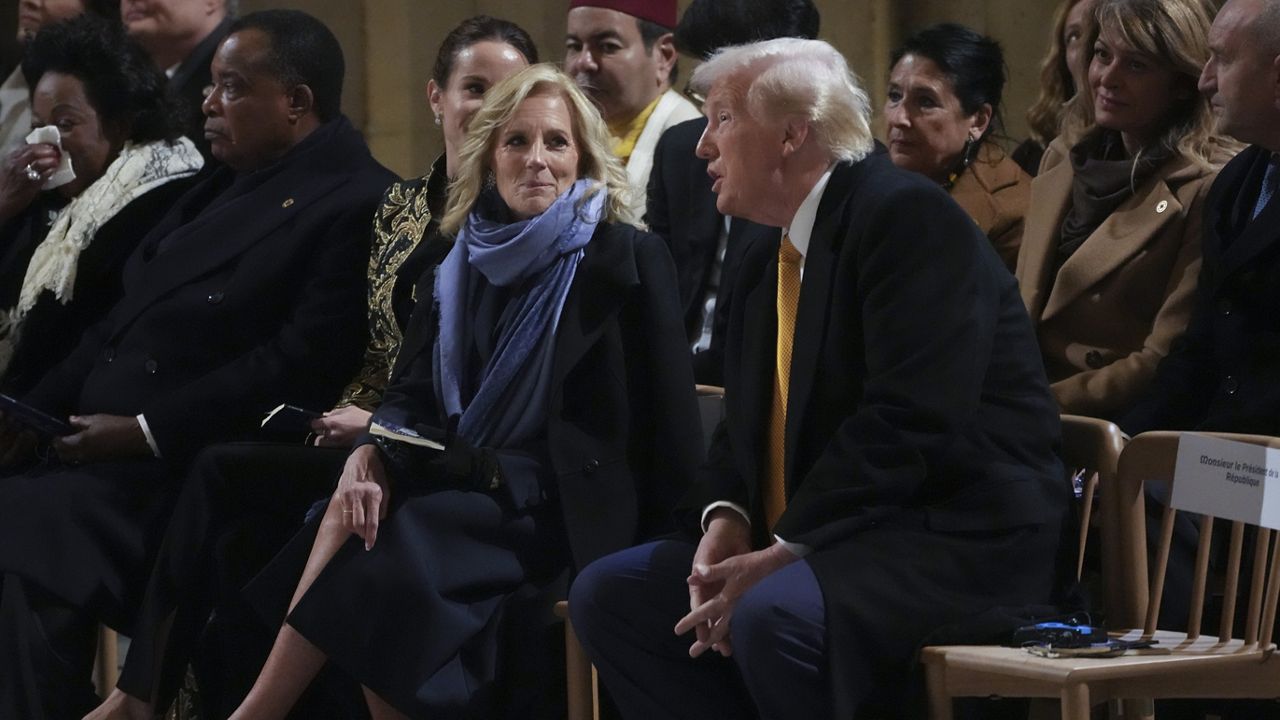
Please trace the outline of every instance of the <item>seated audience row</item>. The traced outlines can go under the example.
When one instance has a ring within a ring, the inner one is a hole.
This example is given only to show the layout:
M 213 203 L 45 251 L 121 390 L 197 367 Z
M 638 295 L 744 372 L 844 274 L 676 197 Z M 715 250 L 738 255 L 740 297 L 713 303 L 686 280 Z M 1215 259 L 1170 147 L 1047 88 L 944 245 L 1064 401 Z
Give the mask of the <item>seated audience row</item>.
M 124 264 L 120 301 L 83 336 L 73 352 L 23 395 L 24 402 L 59 418 L 69 418 L 70 433 L 52 440 L 52 458 L 37 459 L 31 434 L 8 423 L 0 440 L 5 457 L 20 468 L 0 481 L 0 635 L 14 639 L 0 658 L 0 716 L 42 718 L 80 716 L 98 702 L 89 683 L 99 622 L 131 633 L 140 595 L 174 496 L 193 457 L 211 443 L 253 436 L 263 409 L 284 401 L 310 408 L 330 404 L 358 365 L 365 332 L 363 306 L 369 225 L 379 197 L 394 177 L 372 159 L 360 136 L 339 111 L 343 71 L 341 50 L 329 30 L 307 15 L 270 10 L 239 19 L 213 59 L 214 90 L 204 101 L 211 150 L 223 165 L 173 203 Z
M 936 633 L 968 638 L 986 610 L 1060 601 L 1069 486 L 1056 456 L 1059 411 L 1116 419 L 1128 430 L 1187 428 L 1275 433 L 1268 286 L 1279 111 L 1265 81 L 1280 52 L 1280 12 L 1264 0 L 1230 0 L 1217 16 L 1204 0 L 1066 0 L 1059 9 L 1030 140 L 1010 157 L 1001 147 L 1005 62 L 998 42 L 955 23 L 919 30 L 895 51 L 884 105 L 887 147 L 872 138 L 870 98 L 837 51 L 816 38 L 820 18 L 811 0 L 695 0 L 677 27 L 674 0 L 573 0 L 568 13 L 565 72 L 543 64 L 524 30 L 485 15 L 463 21 L 441 45 L 426 93 L 446 148 L 425 177 L 400 182 L 376 161 L 340 110 L 344 61 L 334 34 L 305 12 L 274 10 L 234 19 L 235 0 L 99 3 L 77 0 L 23 12 L 22 103 L 0 93 L 0 122 L 26 111 L 35 132 L 0 154 L 0 388 L 51 419 L 7 403 L 0 440 L 0 717 L 144 719 L 166 712 L 193 664 L 202 712 L 210 716 L 562 717 L 561 640 L 547 609 L 569 591 L 573 623 L 624 717 L 847 717 L 924 712 L 914 651 Z M 100 705 L 88 681 L 100 622 L 134 637 L 117 689 Z M 726 413 L 703 455 L 693 380 L 723 385 Z M 676 91 L 676 48 L 704 59 L 689 84 L 706 117 Z M 262 414 L 280 404 L 299 407 L 292 430 L 260 431 Z
M 171 703 L 198 646 L 203 654 L 199 681 L 201 708 L 219 718 L 229 714 L 247 693 L 267 654 L 239 638 L 255 633 L 258 614 L 239 601 L 239 592 L 298 531 L 310 505 L 330 492 L 352 449 L 381 403 L 417 297 L 429 297 L 434 291 L 428 271 L 442 262 L 452 245 L 438 229 L 447 201 L 446 189 L 465 142 L 467 125 L 489 88 L 538 59 L 534 43 L 522 29 L 507 21 L 481 16 L 460 23 L 443 41 L 427 87 L 431 109 L 440 119 L 445 149 L 426 176 L 392 183 L 373 217 L 373 242 L 368 272 L 367 310 L 369 339 L 362 364 L 333 410 L 314 421 L 315 445 L 242 443 L 213 446 L 200 457 L 177 501 L 141 606 L 137 628 L 116 690 L 92 717 L 150 717 Z M 218 643 L 200 643 L 200 637 L 212 632 L 221 636 Z M 218 628 L 204 627 L 211 610 L 216 613 Z

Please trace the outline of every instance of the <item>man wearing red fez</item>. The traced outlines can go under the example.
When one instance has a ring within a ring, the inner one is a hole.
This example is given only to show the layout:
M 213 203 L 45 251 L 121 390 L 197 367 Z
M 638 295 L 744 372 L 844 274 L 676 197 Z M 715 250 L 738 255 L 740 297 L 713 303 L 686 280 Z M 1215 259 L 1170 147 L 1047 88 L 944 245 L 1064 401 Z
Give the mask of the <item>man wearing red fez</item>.
M 568 14 L 565 67 L 582 89 L 595 101 L 615 140 L 614 153 L 625 163 L 630 182 L 636 194 L 633 205 L 639 215 L 644 213 L 645 195 L 656 145 L 664 130 L 673 125 L 699 116 L 698 108 L 670 88 L 677 75 L 677 55 L 671 31 L 677 23 L 676 0 L 571 0 Z

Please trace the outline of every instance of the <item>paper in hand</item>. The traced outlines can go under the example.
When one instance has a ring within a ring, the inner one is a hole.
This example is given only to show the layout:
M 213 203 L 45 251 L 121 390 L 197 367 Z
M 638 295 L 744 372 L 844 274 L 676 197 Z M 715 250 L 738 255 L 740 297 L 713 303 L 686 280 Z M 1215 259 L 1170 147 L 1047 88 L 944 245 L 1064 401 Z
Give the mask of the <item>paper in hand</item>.
M 58 148 L 60 152 L 60 162 L 58 167 L 52 175 L 47 179 L 42 187 L 43 190 L 51 190 L 73 181 L 76 177 L 69 154 L 64 151 L 61 145 L 60 133 L 57 127 L 52 125 L 47 125 L 32 130 L 25 138 L 27 144 L 49 144 Z

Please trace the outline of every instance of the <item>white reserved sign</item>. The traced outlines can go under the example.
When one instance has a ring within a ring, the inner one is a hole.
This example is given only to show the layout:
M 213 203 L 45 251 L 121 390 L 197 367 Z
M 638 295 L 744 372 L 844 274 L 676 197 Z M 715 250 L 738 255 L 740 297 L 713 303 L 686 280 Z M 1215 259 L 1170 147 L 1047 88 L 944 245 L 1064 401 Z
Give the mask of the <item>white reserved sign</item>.
M 1172 496 L 1169 503 L 1176 509 L 1254 524 L 1273 529 L 1280 529 L 1280 449 L 1184 433 L 1179 443 Z

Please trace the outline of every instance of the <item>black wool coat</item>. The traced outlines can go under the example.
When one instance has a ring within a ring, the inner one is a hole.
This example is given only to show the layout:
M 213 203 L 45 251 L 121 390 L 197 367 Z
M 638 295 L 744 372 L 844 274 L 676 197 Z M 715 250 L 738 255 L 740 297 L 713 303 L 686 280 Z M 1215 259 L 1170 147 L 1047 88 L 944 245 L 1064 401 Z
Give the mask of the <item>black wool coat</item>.
M 23 322 L 22 337 L 0 383 L 7 395 L 19 396 L 33 388 L 45 374 L 73 351 L 86 331 L 103 318 L 123 294 L 123 267 L 142 237 L 162 219 L 174 202 L 200 180 L 197 175 L 171 181 L 135 199 L 101 226 L 91 242 L 79 256 L 71 302 L 61 303 L 49 291 L 44 292 Z M 34 206 L 0 232 L 0 300 L 7 308 L 16 305 L 30 259 L 43 238 L 36 228 L 42 208 Z
M 765 471 L 776 347 L 777 240 L 755 244 L 738 271 L 728 325 L 725 359 L 725 418 L 713 437 L 707 463 L 683 506 L 684 527 L 697 534 L 702 509 L 714 501 L 731 501 L 748 510 L 758 544 L 770 533 L 813 549 L 807 557 L 824 592 L 834 716 L 844 720 L 912 672 L 914 649 L 931 630 L 994 606 L 1049 602 L 1058 530 L 1069 496 L 1058 457 L 1059 423 L 1030 324 L 1013 280 L 983 234 L 942 190 L 920 176 L 896 169 L 884 153 L 874 153 L 860 162 L 837 164 L 822 195 L 805 261 L 793 348 L 785 442 L 786 509 L 774 528 L 765 528 L 759 480 Z
M 1274 435 L 1280 433 L 1280 313 L 1275 312 L 1280 305 L 1280 202 L 1273 199 L 1255 220 L 1251 218 L 1271 152 L 1255 145 L 1240 153 L 1222 169 L 1207 197 L 1199 283 L 1188 329 L 1158 366 L 1155 379 L 1140 399 L 1118 422 L 1130 435 L 1150 430 L 1197 430 Z
M 692 344 L 700 335 L 704 300 L 713 270 L 725 217 L 718 211 L 710 177 L 707 173 L 708 161 L 695 156 L 696 147 L 707 123 L 706 118 L 696 118 L 676 125 L 664 132 L 657 145 L 648 187 L 646 219 L 651 230 L 666 241 L 675 262 L 682 314 L 687 340 Z M 724 337 L 738 267 L 748 248 L 757 241 L 777 240 L 780 230 L 737 218 L 731 218 L 721 269 L 714 313 L 711 347 L 694 357 L 695 377 L 699 383 L 722 386 Z
M 329 407 L 359 364 L 366 336 L 364 291 L 371 221 L 379 198 L 395 177 L 372 159 L 361 137 L 344 117 L 322 125 L 271 167 L 239 177 L 224 166 L 182 198 L 139 246 L 124 267 L 124 298 L 84 336 L 75 351 L 23 398 L 56 416 L 99 413 L 144 416 L 162 456 L 68 466 L 54 461 L 0 480 L 0 572 L 15 573 L 115 627 L 127 629 L 181 473 L 194 454 L 211 443 L 255 437 L 262 414 L 283 401 L 315 408 Z
M 687 489 L 702 452 L 702 436 L 688 351 L 683 338 L 671 261 L 661 239 L 630 226 L 601 223 L 585 248 L 560 317 L 555 344 L 545 450 L 552 466 L 574 566 L 580 568 L 595 559 L 672 529 L 671 509 Z M 417 289 L 418 301 L 387 391 L 374 419 L 386 417 L 406 426 L 446 427 L 448 423 L 433 380 L 432 353 L 438 331 L 438 310 L 431 297 L 435 266 L 428 269 Z M 517 507 L 538 496 L 533 488 L 510 487 Z

